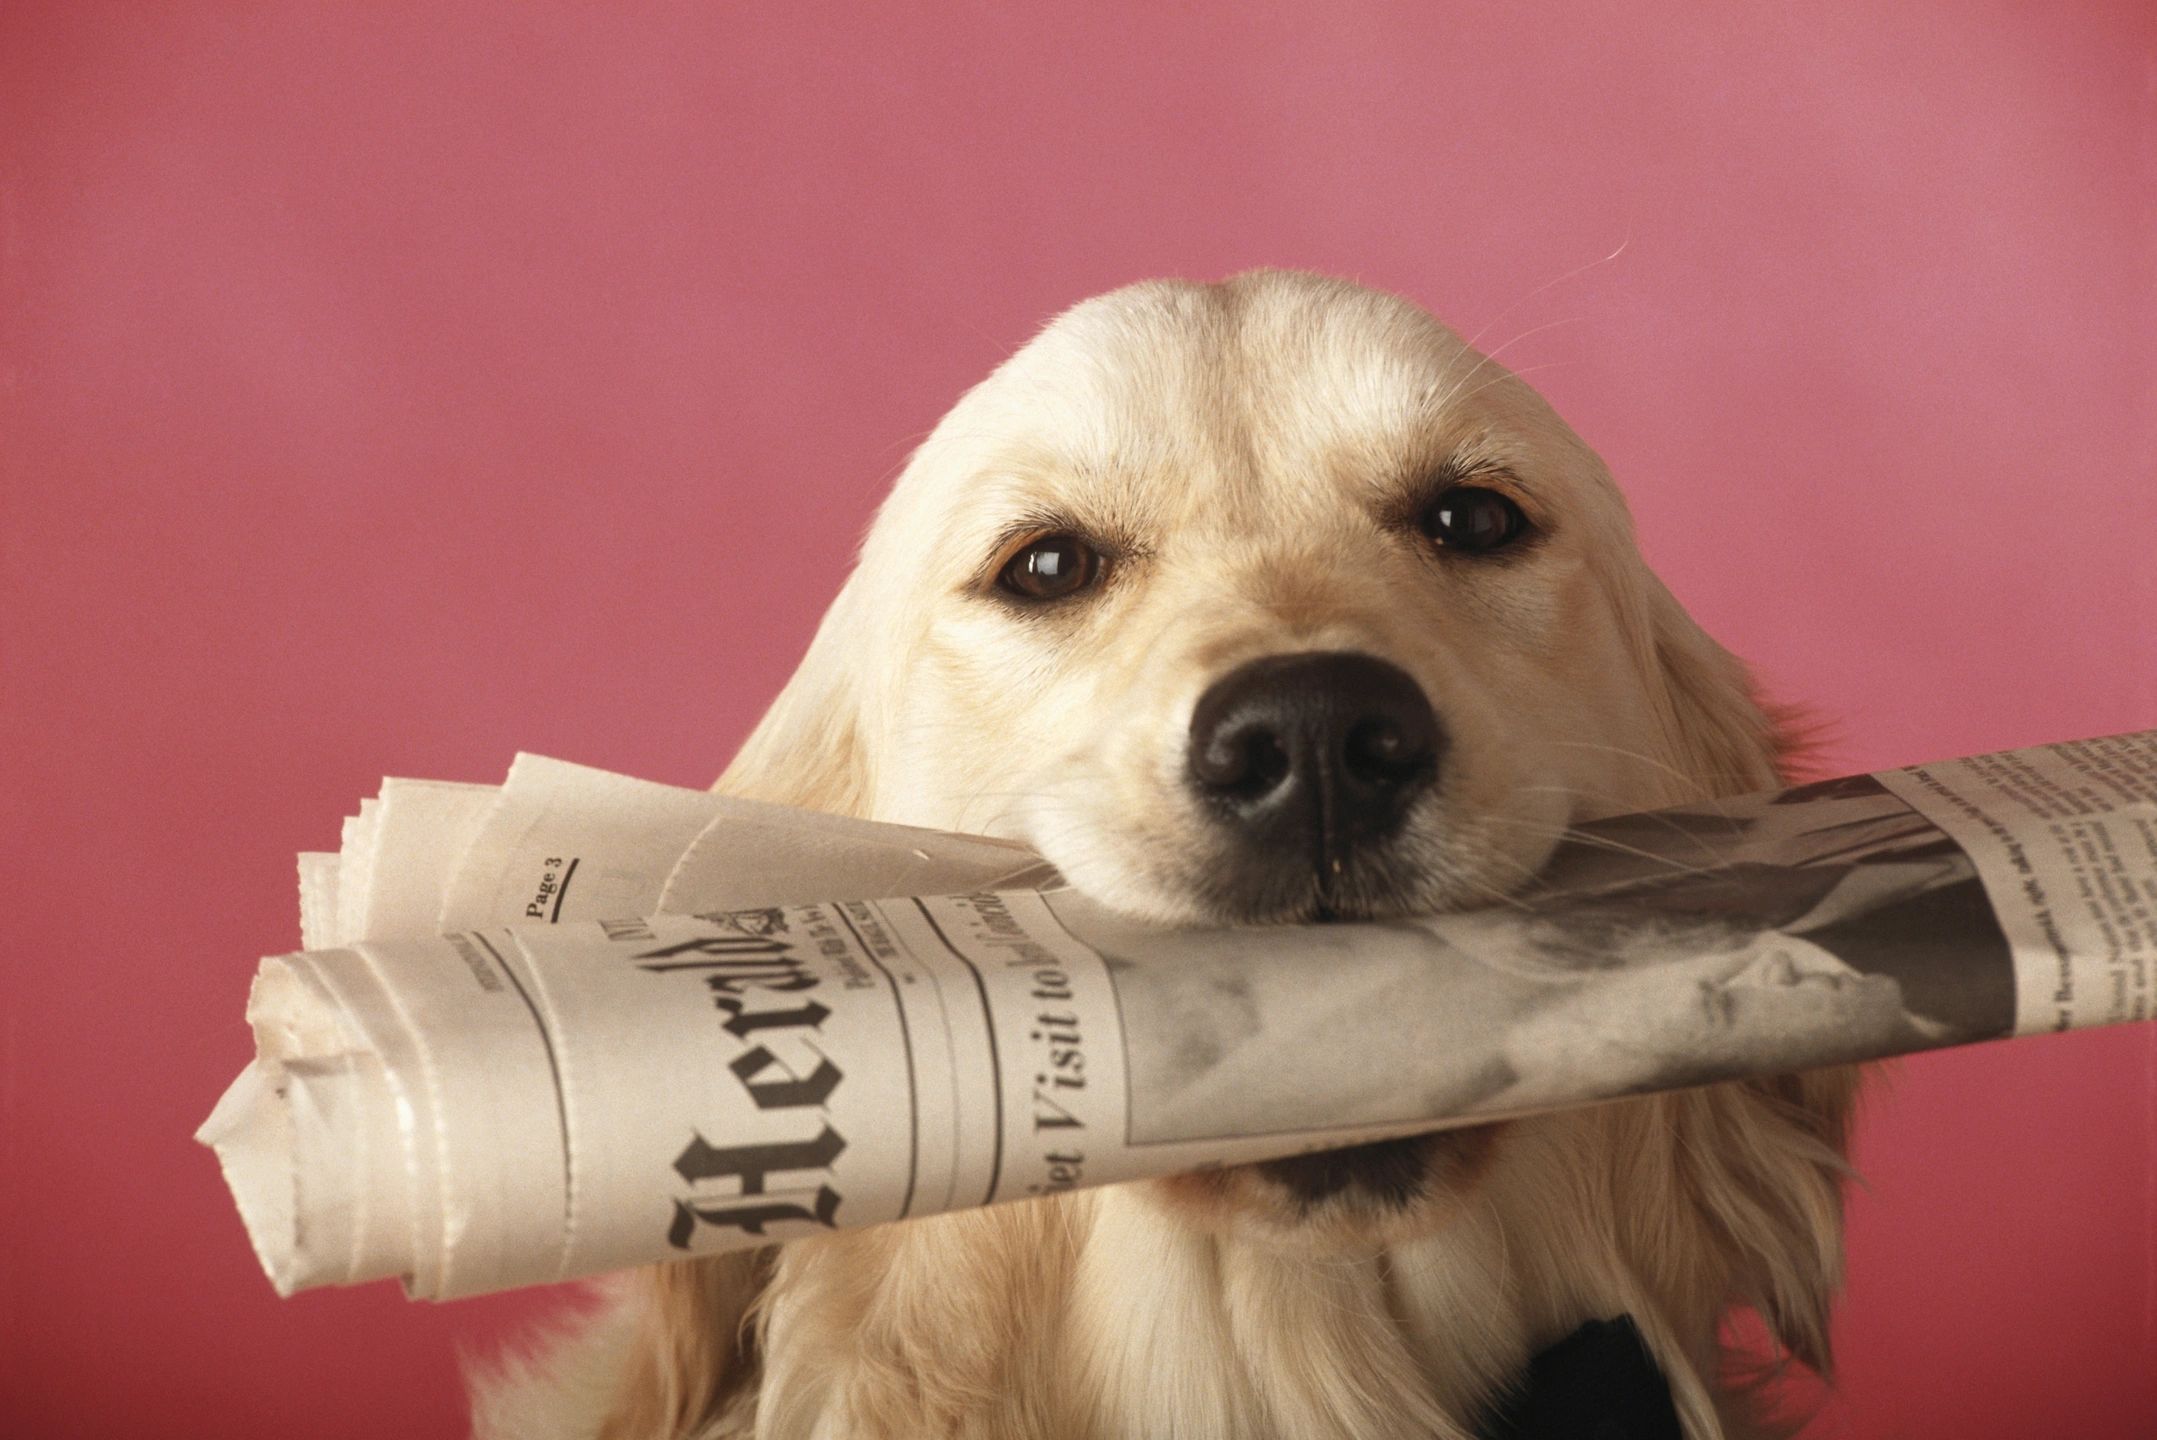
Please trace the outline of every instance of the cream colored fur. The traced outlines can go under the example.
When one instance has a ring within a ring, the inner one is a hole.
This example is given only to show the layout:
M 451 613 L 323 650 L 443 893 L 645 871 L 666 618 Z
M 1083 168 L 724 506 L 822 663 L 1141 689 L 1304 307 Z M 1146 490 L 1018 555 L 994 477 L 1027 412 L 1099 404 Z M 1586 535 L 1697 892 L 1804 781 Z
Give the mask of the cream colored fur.
M 908 465 L 798 673 L 720 783 L 756 798 L 1027 840 L 1108 903 L 1163 922 L 1290 917 L 1224 913 L 1205 879 L 1216 856 L 1180 780 L 1192 702 L 1211 680 L 1256 655 L 1331 648 L 1370 652 L 1420 680 L 1452 737 L 1441 785 L 1411 817 L 1397 868 L 1351 898 L 1372 912 L 1472 905 L 1522 884 L 1573 820 L 1774 785 L 1777 739 L 1738 666 L 1693 624 L 1637 557 L 1625 507 L 1600 462 L 1534 393 L 1410 304 L 1335 280 L 1265 271 L 1218 284 L 1146 283 L 1077 306 L 960 402 Z M 1690 1440 L 1755 1433 L 1744 1388 L 1727 1385 L 1717 1331 L 1732 1305 L 1756 1306 L 1789 1353 L 1824 1368 L 1830 1296 L 1839 1279 L 1841 1147 L 1853 1080 L 1840 1072 L 1674 1094 L 1513 1123 L 1442 1176 L 1408 1213 L 1379 1216 L 1344 1202 L 1298 1222 L 1261 1181 L 1239 1173 L 1201 1196 L 1165 1181 L 939 1217 L 650 1272 L 579 1339 L 481 1393 L 482 1435 L 649 1437 L 1242 1437 L 1460 1437 L 1530 1354 L 1591 1318 L 1631 1313 L 1665 1369 Z M 1465 461 L 1498 478 L 1544 534 L 1517 562 L 1451 564 L 1402 521 L 1431 474 Z M 1073 527 L 1113 552 L 1097 595 L 1022 612 L 991 593 L 999 564 L 1031 534 Z

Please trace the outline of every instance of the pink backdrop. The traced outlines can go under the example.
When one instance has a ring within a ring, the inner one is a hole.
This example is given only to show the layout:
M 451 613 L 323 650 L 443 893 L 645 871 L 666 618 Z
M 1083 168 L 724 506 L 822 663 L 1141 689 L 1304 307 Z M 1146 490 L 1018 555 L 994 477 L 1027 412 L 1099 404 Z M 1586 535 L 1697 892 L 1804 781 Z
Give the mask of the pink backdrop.
M 13 1436 L 457 1435 L 454 1358 L 531 1318 L 543 1297 L 411 1306 L 387 1286 L 274 1301 L 207 1155 L 186 1138 L 249 1049 L 240 1008 L 256 955 L 294 942 L 292 851 L 335 843 L 338 817 L 385 772 L 493 780 L 520 746 L 688 784 L 708 781 L 789 670 L 887 476 L 956 393 L 1062 304 L 1134 277 L 1284 263 L 1339 271 L 1414 294 L 1530 372 L 1628 483 L 1651 555 L 1708 626 L 1835 725 L 1832 759 L 1850 769 L 2157 724 L 2157 306 L 2157 11 L 2142 4 L 1326 5 L 1323 22 L 1121 6 L 985 7 L 910 23 L 892 6 L 651 6 L 638 13 L 434 3 L 311 13 L 15 2 L 0 20 L 0 445 L 8 975 L 0 999 L 0 1429 Z M 1873 1100 L 1841 1338 L 1847 1384 L 1816 1436 L 2148 1437 L 2157 1426 L 2157 1030 L 2143 1027 L 1922 1059 Z

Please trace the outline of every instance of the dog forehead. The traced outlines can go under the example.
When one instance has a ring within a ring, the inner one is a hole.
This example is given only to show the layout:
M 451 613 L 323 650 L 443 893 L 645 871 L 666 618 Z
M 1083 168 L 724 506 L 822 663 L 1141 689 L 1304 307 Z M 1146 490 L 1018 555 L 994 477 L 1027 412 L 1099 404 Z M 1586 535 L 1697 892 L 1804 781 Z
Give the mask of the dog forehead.
M 1552 489 L 1605 488 L 1600 465 L 1535 393 L 1413 303 L 1345 281 L 1298 272 L 1258 271 L 1220 282 L 1148 281 L 1104 294 L 1067 310 L 965 397 L 934 431 L 884 512 L 882 530 L 912 530 L 917 545 L 975 551 L 1037 517 L 1149 547 L 1160 537 L 1319 535 L 1366 529 L 1373 509 L 1393 509 L 1448 462 L 1463 458 L 1531 473 Z
M 1260 272 L 1217 283 L 1147 281 L 1084 302 L 1061 315 L 964 399 L 939 429 L 946 468 L 1108 488 L 1124 503 L 1146 499 L 1184 513 L 1262 494 L 1275 502 L 1303 490 L 1323 503 L 1342 466 L 1380 472 L 1423 461 L 1448 430 L 1472 427 L 1468 412 L 1445 403 L 1477 364 L 1461 342 L 1428 314 L 1405 301 L 1341 281 L 1291 272 Z
M 1437 416 L 1469 353 L 1457 336 L 1406 300 L 1338 280 L 1295 272 L 1261 271 L 1210 284 L 1175 281 L 1142 282 L 1083 302 L 1057 318 L 997 374 L 1004 399 L 1052 435 L 1061 430 L 1080 443 L 1129 441 L 1133 432 L 1186 434 L 1261 449 L 1287 441 L 1321 444 L 1400 432 Z

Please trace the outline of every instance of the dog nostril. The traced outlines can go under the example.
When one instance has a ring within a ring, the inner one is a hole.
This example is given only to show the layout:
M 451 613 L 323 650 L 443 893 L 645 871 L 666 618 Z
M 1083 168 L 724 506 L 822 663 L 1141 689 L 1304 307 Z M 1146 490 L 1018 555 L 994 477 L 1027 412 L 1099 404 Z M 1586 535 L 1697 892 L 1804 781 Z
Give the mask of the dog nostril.
M 1350 775 L 1366 784 L 1387 785 L 1404 783 L 1418 777 L 1431 759 L 1434 739 L 1433 726 L 1420 723 L 1413 711 L 1397 716 L 1384 716 L 1365 719 L 1352 728 L 1343 746 L 1343 760 Z
M 1194 751 L 1190 761 L 1194 776 L 1207 788 L 1237 798 L 1260 798 L 1274 789 L 1288 774 L 1292 762 L 1278 734 L 1260 724 L 1218 732 Z

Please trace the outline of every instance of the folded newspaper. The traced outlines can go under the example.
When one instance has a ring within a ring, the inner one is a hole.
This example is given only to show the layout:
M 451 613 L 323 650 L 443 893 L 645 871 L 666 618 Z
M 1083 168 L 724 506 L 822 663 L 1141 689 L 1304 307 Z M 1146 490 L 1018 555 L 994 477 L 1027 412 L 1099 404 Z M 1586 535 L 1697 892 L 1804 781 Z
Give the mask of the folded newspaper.
M 263 960 L 247 1009 L 258 1051 L 199 1133 L 217 1153 L 257 1253 L 279 1293 L 399 1276 L 414 1297 L 457 1297 L 1092 1185 L 1283 1156 L 1647 1091 L 1994 1038 L 2149 1019 L 2157 954 L 2157 731 L 1978 757 L 1584 824 L 1569 833 L 1531 897 L 1483 910 L 1365 924 L 1177 931 L 1133 926 L 1065 887 L 1040 858 L 1010 843 L 788 810 L 521 755 L 500 788 L 392 779 L 346 823 L 340 852 L 299 857 L 303 952 Z

